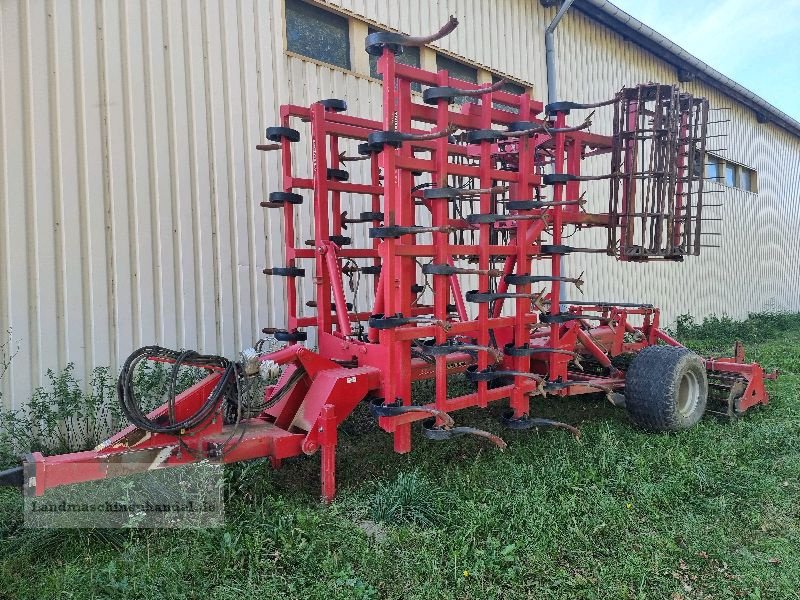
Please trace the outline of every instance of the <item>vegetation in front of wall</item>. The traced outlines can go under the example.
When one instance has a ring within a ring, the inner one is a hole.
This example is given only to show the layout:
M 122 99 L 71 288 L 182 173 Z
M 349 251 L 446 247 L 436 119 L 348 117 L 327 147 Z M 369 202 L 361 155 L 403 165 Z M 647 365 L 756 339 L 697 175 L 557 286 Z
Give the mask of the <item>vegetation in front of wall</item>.
M 713 342 L 727 351 L 730 345 L 737 340 L 744 342 L 759 342 L 765 339 L 775 339 L 780 338 L 783 332 L 800 328 L 800 313 L 776 312 L 751 313 L 746 320 L 736 320 L 726 315 L 719 316 L 711 315 L 698 324 L 690 314 L 679 315 L 672 331 L 679 339 L 688 339 L 698 341 Z
M 277 472 L 264 459 L 229 466 L 226 473 L 226 525 L 203 530 L 29 530 L 21 527 L 19 493 L 0 489 L 0 598 L 231 598 L 254 597 L 343 598 L 670 598 L 678 600 L 717 598 L 797 598 L 800 579 L 800 315 L 753 315 L 765 333 L 747 343 L 747 358 L 782 371 L 779 380 L 769 382 L 771 404 L 731 423 L 708 418 L 687 433 L 655 435 L 638 431 L 601 396 L 560 400 L 539 398 L 532 404 L 539 415 L 580 425 L 581 441 L 559 431 L 507 431 L 498 424 L 501 409 L 464 411 L 463 422 L 503 435 L 510 449 L 500 453 L 471 437 L 435 444 L 416 433 L 410 455 L 394 455 L 391 437 L 380 431 L 365 407 L 340 431 L 338 497 L 330 508 L 317 503 L 319 458 L 289 461 Z M 753 322 L 734 322 L 723 317 L 696 324 L 685 319 L 677 336 L 696 351 L 729 351 L 736 333 L 753 331 Z M 49 383 L 44 394 L 74 387 Z M 112 388 L 102 397 L 114 403 Z
M 47 371 L 48 384 L 36 389 L 28 403 L 17 411 L 0 411 L 0 466 L 18 465 L 20 454 L 37 451 L 49 455 L 90 449 L 126 424 L 117 400 L 116 379 L 108 367 L 97 367 L 91 372 L 87 386 L 78 379 L 73 364 L 69 364 L 61 372 Z M 149 411 L 161 404 L 170 374 L 170 366 L 160 363 L 147 363 L 136 372 L 134 387 L 145 411 Z M 179 370 L 177 389 L 184 390 L 198 380 L 199 374 L 197 370 L 189 368 Z

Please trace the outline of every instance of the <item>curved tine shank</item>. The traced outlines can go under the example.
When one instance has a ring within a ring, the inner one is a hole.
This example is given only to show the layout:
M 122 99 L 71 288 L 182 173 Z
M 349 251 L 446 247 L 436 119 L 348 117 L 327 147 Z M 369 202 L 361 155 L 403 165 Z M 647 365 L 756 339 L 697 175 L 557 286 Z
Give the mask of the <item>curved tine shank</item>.
M 455 125 L 450 125 L 443 130 L 422 134 L 403 133 L 403 137 L 408 141 L 425 141 L 434 140 L 451 135 L 458 129 Z
M 485 193 L 495 194 L 499 194 L 504 193 L 510 190 L 510 186 L 498 186 L 500 185 L 488 188 L 472 189 L 464 189 L 459 192 L 458 196 L 470 196 L 477 195 Z
M 531 418 L 529 421 L 535 426 L 558 428 L 564 429 L 570 432 L 577 438 L 579 438 L 581 434 L 579 429 L 573 426 L 563 422 L 541 418 Z
M 545 125 L 526 130 L 507 132 L 503 132 L 503 136 L 507 138 L 516 137 L 522 137 L 538 133 L 546 133 L 550 134 L 555 133 L 565 133 L 578 131 L 586 129 L 591 126 L 592 122 L 588 117 L 582 124 L 576 126 L 560 128 L 550 128 Z
M 458 19 L 454 16 L 450 15 L 448 22 L 444 25 L 436 32 L 427 36 L 406 36 L 403 45 L 412 46 L 423 46 L 434 41 L 436 41 L 446 36 L 456 29 L 459 23 Z
M 487 431 L 467 426 L 460 426 L 450 430 L 457 434 L 468 434 L 482 437 L 490 441 L 496 445 L 501 449 L 507 449 L 507 443 L 498 436 Z
M 459 93 L 459 95 L 466 96 L 477 96 L 492 92 L 499 91 L 506 83 L 506 79 L 501 79 L 496 82 L 488 86 L 479 88 L 480 89 L 464 90 L 459 88 L 455 88 Z
M 439 418 L 443 427 L 450 428 L 454 426 L 454 420 L 448 413 L 434 408 L 428 408 L 420 406 L 403 406 L 394 408 L 394 412 L 399 414 L 417 412 L 424 413 Z

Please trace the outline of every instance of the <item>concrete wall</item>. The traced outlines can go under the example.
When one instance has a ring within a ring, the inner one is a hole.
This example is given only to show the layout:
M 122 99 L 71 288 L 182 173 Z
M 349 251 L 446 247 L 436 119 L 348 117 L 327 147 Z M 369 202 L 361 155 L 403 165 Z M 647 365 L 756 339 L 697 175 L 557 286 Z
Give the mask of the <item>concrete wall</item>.
M 5 406 L 20 406 L 50 367 L 57 370 L 72 360 L 82 375 L 95 365 L 118 365 L 132 349 L 148 343 L 233 355 L 266 325 L 282 325 L 283 287 L 260 274 L 264 266 L 282 264 L 280 214 L 257 206 L 279 184 L 277 155 L 255 151 L 266 126 L 276 124 L 279 103 L 306 104 L 325 97 L 346 98 L 352 114 L 379 116 L 380 83 L 368 77 L 360 39 L 353 45 L 354 71 L 344 71 L 286 54 L 282 0 L 173 0 L 119 1 L 0 0 L 0 331 L 12 330 L 12 345 L 20 349 L 1 388 Z M 713 312 L 738 316 L 768 307 L 800 310 L 800 251 L 794 237 L 800 228 L 800 139 L 774 126 L 758 124 L 751 112 L 713 90 L 689 83 L 688 90 L 709 97 L 712 105 L 732 107 L 726 157 L 758 170 L 758 195 L 721 187 L 722 245 L 682 264 L 644 265 L 620 264 L 606 257 L 570 258 L 569 271 L 587 270 L 586 298 L 653 302 L 664 307 L 667 321 L 686 311 L 701 317 Z M 545 86 L 542 30 L 554 13 L 533 0 L 470 0 L 426 1 L 334 0 L 329 5 L 350 15 L 356 31 L 367 33 L 363 20 L 408 32 L 428 33 L 455 13 L 462 23 L 456 32 L 422 54 L 430 62 L 436 47 L 488 69 L 532 84 L 540 98 Z M 560 96 L 566 100 L 608 99 L 621 85 L 677 79 L 673 68 L 574 11 L 565 18 L 557 34 Z M 593 206 L 603 208 L 606 197 L 596 197 Z M 310 231 L 310 223 L 300 223 L 302 236 Z M 609 131 L 601 118 L 594 130 Z

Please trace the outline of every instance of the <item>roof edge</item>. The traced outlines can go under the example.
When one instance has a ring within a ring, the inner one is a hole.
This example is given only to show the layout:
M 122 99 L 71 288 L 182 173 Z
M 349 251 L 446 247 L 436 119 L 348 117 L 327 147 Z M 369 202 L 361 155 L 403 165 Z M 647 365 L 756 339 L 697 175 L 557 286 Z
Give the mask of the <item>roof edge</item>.
M 713 68 L 664 36 L 617 7 L 607 0 L 577 0 L 573 6 L 594 20 L 606 26 L 677 68 L 684 70 L 735 100 L 743 104 L 755 112 L 757 120 L 762 123 L 771 122 L 795 135 L 800 137 L 800 123 L 793 118 L 754 93 Z

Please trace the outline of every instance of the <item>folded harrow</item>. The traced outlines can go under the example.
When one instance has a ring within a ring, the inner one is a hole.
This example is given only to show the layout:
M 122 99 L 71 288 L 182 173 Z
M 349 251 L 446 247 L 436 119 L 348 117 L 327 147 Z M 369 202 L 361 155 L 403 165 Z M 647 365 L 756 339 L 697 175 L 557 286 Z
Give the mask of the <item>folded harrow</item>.
M 700 252 L 703 229 L 703 163 L 708 124 L 708 102 L 669 85 L 650 83 L 624 88 L 605 103 L 558 102 L 545 106 L 528 95 L 505 92 L 502 82 L 483 87 L 455 79 L 445 71 L 429 72 L 395 60 L 407 46 L 424 44 L 449 33 L 458 23 L 453 19 L 436 34 L 422 39 L 377 31 L 366 38 L 366 51 L 376 56 L 383 83 L 381 120 L 348 115 L 346 101 L 331 98 L 308 106 L 282 105 L 279 125 L 266 129 L 269 142 L 257 149 L 280 153 L 282 168 L 273 179 L 277 187 L 262 204 L 276 232 L 281 220 L 286 262 L 263 270 L 266 276 L 283 281 L 286 297 L 286 328 L 263 330 L 285 346 L 270 352 L 246 351 L 239 362 L 144 347 L 120 375 L 119 396 L 132 424 L 91 451 L 55 456 L 27 455 L 22 466 L 1 474 L 4 484 L 24 484 L 29 494 L 41 494 L 50 487 L 102 478 L 137 469 L 173 466 L 203 459 L 228 463 L 267 456 L 276 469 L 284 458 L 321 451 L 322 497 L 329 502 L 335 494 L 335 455 L 338 427 L 360 402 L 367 402 L 381 428 L 393 435 L 395 452 L 410 452 L 412 425 L 421 420 L 423 434 L 433 441 L 474 434 L 503 449 L 506 444 L 495 434 L 456 424 L 455 411 L 507 401 L 503 424 L 514 429 L 556 427 L 579 435 L 574 426 L 533 416 L 537 397 L 604 393 L 617 406 L 625 406 L 636 424 L 656 431 L 690 428 L 707 410 L 734 416 L 768 400 L 761 366 L 746 362 L 740 346 L 732 358 L 703 360 L 660 329 L 660 310 L 651 305 L 601 300 L 569 300 L 589 276 L 565 269 L 566 255 L 597 252 L 623 261 L 680 260 Z M 139 409 L 129 384 L 130 370 L 143 358 L 199 367 L 209 372 L 203 380 L 145 416 Z M 263 371 L 280 374 L 259 405 L 243 407 L 240 386 Z M 601 246 L 571 247 L 564 232 L 599 229 L 605 232 Z M 611 135 L 591 132 L 594 111 L 613 111 Z M 448 380 L 464 376 L 474 387 L 468 394 L 448 397 Z M 433 379 L 433 398 L 414 398 L 414 381 Z M 596 199 L 607 193 L 607 212 L 589 212 Z M 296 224 L 313 222 L 313 239 L 304 240 Z M 298 155 L 298 143 L 307 135 L 311 157 Z M 310 177 L 294 169 L 310 160 Z M 346 284 L 357 276 L 360 288 Z

